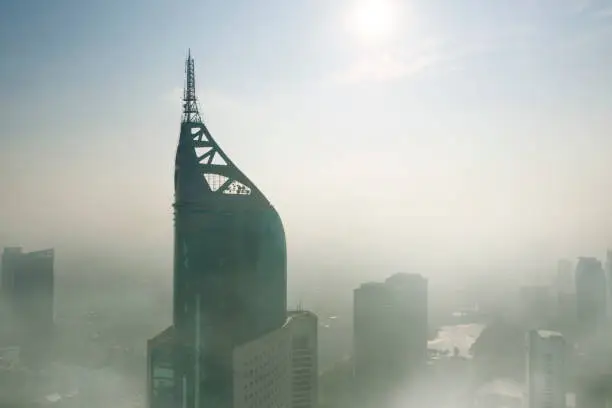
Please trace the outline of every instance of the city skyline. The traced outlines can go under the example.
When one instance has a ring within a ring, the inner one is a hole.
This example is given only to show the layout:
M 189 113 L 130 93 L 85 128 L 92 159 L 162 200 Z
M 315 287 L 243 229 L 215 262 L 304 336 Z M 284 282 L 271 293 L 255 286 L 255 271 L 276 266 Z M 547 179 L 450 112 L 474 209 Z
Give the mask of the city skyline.
M 513 2 L 473 0 L 274 0 L 221 2 L 186 0 L 179 3 L 57 0 L 51 3 L 28 0 L 0 6 L 0 361 L 0 405 L 177 408 L 385 408 L 435 406 L 462 408 L 605 408 L 612 399 L 612 199 L 610 184 L 611 118 L 612 0 L 517 0 Z

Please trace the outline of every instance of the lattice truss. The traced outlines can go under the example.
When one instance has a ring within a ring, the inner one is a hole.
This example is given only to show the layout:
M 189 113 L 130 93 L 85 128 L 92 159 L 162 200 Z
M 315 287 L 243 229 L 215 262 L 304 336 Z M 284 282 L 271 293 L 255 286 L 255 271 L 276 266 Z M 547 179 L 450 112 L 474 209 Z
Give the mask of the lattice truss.
M 194 148 L 199 163 L 200 169 L 207 184 L 212 192 L 221 194 L 238 195 L 251 195 L 254 189 L 249 180 L 240 172 L 219 147 L 209 133 L 204 124 L 192 123 L 190 125 Z

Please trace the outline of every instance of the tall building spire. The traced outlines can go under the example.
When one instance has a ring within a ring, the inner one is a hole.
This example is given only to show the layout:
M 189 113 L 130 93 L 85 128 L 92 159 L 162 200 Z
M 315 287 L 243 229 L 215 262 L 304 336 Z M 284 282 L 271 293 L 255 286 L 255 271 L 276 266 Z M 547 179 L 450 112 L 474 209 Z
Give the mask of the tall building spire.
M 183 106 L 182 123 L 203 123 L 199 113 L 195 89 L 195 76 L 194 61 L 189 50 L 185 65 L 186 79 L 183 98 Z
M 244 173 L 240 171 L 216 142 L 203 122 L 199 113 L 195 89 L 195 82 L 194 61 L 189 50 L 186 62 L 186 79 L 183 98 L 183 107 L 181 131 L 176 159 L 175 178 L 175 197 L 178 202 L 201 200 L 215 196 L 228 197 L 232 196 L 251 197 L 266 206 L 270 203 Z M 207 200 L 209 204 L 213 201 Z
M 242 374 L 237 378 L 235 367 L 252 367 L 234 362 L 234 351 L 238 346 L 247 344 L 283 327 L 287 320 L 286 260 L 286 243 L 282 222 L 277 212 L 259 189 L 230 159 L 217 143 L 201 119 L 195 93 L 194 62 L 189 52 L 186 61 L 186 77 L 180 133 L 176 153 L 174 177 L 175 195 L 174 207 L 173 328 L 159 336 L 148 346 L 148 385 L 149 407 L 226 408 L 252 403 L 234 390 L 243 391 Z M 169 387 L 157 381 L 158 367 L 172 368 L 174 385 Z M 289 406 L 283 401 L 270 406 Z M 252 354 L 247 345 L 247 357 Z

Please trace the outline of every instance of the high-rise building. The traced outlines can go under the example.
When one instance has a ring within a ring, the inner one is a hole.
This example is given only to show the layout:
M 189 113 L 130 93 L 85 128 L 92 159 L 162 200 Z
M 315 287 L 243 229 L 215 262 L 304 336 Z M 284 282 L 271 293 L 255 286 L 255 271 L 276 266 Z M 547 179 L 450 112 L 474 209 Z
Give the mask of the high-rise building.
M 573 266 L 571 261 L 567 259 L 562 259 L 558 261 L 557 269 L 556 282 L 556 288 L 558 293 L 575 293 L 575 284 L 572 270 Z
M 400 381 L 407 381 L 418 369 L 423 367 L 427 356 L 427 280 L 418 274 L 395 274 L 384 282 L 367 283 L 354 290 L 354 324 L 353 353 L 354 371 L 357 387 L 363 390 L 370 389 L 379 389 L 395 385 Z
M 147 406 L 150 408 L 169 408 L 175 405 L 175 384 L 173 364 L 175 335 L 173 326 L 171 326 L 153 338 L 147 341 L 147 376 L 146 380 L 147 388 L 146 392 L 147 396 Z
M 560 333 L 544 330 L 532 330 L 527 333 L 526 344 L 527 353 L 526 392 L 527 408 L 560 408 L 565 407 L 566 399 L 566 342 Z
M 289 312 L 286 323 L 280 328 L 234 349 L 234 408 L 272 407 L 301 408 L 315 408 L 318 402 L 317 339 L 317 319 L 314 314 L 305 311 Z
M 2 291 L 3 303 L 7 308 L 11 331 L 11 339 L 22 348 L 22 353 L 24 360 L 39 361 L 44 350 L 48 347 L 54 324 L 54 250 L 50 249 L 26 253 L 19 248 L 5 248 L 2 255 Z
M 557 326 L 564 328 L 563 332 L 567 337 L 570 333 L 575 324 L 577 315 L 576 308 L 576 290 L 573 269 L 573 265 L 571 261 L 567 259 L 562 259 L 558 261 L 555 285 L 556 290 L 555 293 L 556 298 L 555 311 Z
M 3 249 L 0 266 L 0 345 L 17 345 L 17 334 L 15 328 L 15 318 L 13 310 L 12 297 L 13 277 L 18 269 L 20 261 L 23 255 L 22 248 L 18 247 L 8 247 Z
M 300 310 L 298 311 L 289 312 L 290 323 L 289 328 L 291 341 L 290 346 L 290 362 L 291 372 L 289 376 L 291 378 L 290 391 L 291 401 L 288 406 L 292 408 L 316 408 L 318 405 L 318 318 L 314 313 Z
M 519 306 L 521 311 L 520 316 L 523 324 L 530 329 L 534 329 L 540 327 L 545 327 L 550 324 L 555 312 L 555 294 L 553 290 L 550 286 L 522 286 L 519 290 Z
M 606 260 L 605 269 L 607 281 L 607 286 L 606 286 L 608 290 L 607 297 L 608 300 L 607 305 L 608 306 L 607 313 L 610 318 L 612 318 L 612 250 L 608 249 L 606 253 Z
M 318 323 L 316 315 L 307 311 L 294 311 L 289 313 L 284 325 L 253 340 L 235 347 L 232 354 L 233 376 L 232 380 L 233 398 L 233 408 L 273 407 L 294 408 L 316 408 L 318 400 L 317 327 Z M 174 333 L 172 326 L 148 342 L 147 379 L 147 396 L 149 408 L 163 408 L 174 407 L 175 380 L 173 368 Z
M 593 334 L 601 328 L 606 318 L 606 299 L 607 295 L 605 274 L 601 262 L 595 258 L 581 257 L 578 261 L 575 274 L 576 296 L 576 307 L 578 322 L 580 326 L 581 335 L 586 336 Z
M 23 253 L 22 248 L 18 247 L 8 247 L 3 249 L 1 264 L 1 268 L 0 291 L 5 297 L 9 297 L 13 286 L 13 277 L 18 269 L 20 260 L 22 259 Z
M 168 340 L 151 343 L 150 352 L 170 342 L 173 346 L 171 370 L 175 392 L 174 399 L 176 406 L 187 408 L 213 407 L 218 408 L 231 408 L 235 400 L 233 358 L 235 348 L 252 342 L 283 327 L 287 319 L 286 296 L 286 249 L 284 229 L 279 215 L 259 189 L 232 161 L 211 136 L 199 113 L 195 91 L 194 61 L 189 54 L 186 64 L 186 83 L 183 98 L 183 112 L 174 173 L 175 199 L 173 326 Z

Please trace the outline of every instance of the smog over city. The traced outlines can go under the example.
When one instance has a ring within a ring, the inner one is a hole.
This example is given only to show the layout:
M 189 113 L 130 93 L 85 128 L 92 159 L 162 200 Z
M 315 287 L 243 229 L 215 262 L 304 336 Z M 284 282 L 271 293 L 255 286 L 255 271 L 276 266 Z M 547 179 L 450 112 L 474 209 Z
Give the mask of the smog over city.
M 612 406 L 612 72 L 612 2 L 607 0 L 345 0 L 177 1 L 0 1 L 0 408 L 63 407 L 170 408 L 604 408 Z

